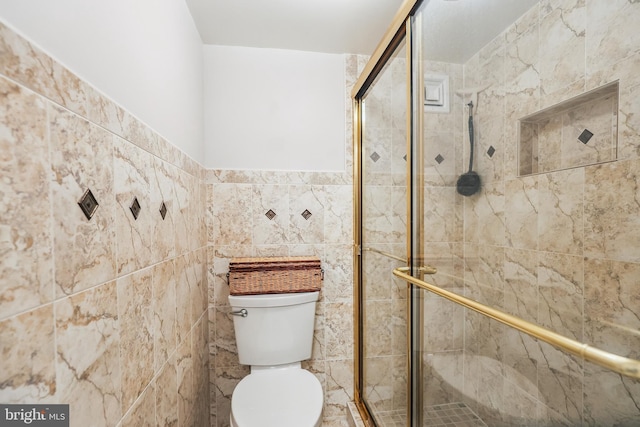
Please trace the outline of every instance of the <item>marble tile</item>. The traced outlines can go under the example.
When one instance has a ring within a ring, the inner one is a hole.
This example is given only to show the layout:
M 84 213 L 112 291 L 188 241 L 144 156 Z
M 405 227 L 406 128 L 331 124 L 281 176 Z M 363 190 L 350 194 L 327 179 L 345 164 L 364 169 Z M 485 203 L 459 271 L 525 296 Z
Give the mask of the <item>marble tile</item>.
M 245 366 L 238 366 L 234 367 L 224 367 L 216 368 L 215 373 L 216 405 L 216 418 L 218 427 L 229 427 L 229 418 L 231 406 L 231 398 L 233 391 L 240 380 L 250 373 L 249 367 Z
M 184 171 L 179 169 L 174 169 L 176 174 L 173 176 L 175 200 L 175 217 L 174 221 L 176 233 L 175 240 L 176 248 L 175 246 L 176 255 L 182 255 L 192 249 L 195 232 L 194 228 L 197 224 L 194 221 L 194 213 L 198 206 L 194 200 L 196 182 L 195 178 Z
M 587 102 L 562 114 L 563 127 L 560 158 L 562 169 L 566 168 L 615 160 L 616 156 L 617 114 L 618 107 L 616 98 L 613 95 Z M 580 142 L 578 138 L 586 128 L 594 134 L 587 144 Z
M 620 375 L 586 362 L 584 373 L 584 407 L 583 416 L 585 425 L 637 425 L 640 421 L 640 412 L 638 408 L 640 404 L 640 382 Z M 608 396 L 604 400 L 602 396 Z
M 503 360 L 505 367 L 505 384 L 509 384 L 513 387 L 537 399 L 538 395 L 538 363 L 543 360 L 539 352 L 539 348 L 536 340 L 525 334 L 513 329 L 506 329 L 505 334 L 503 353 Z
M 324 271 L 323 294 L 326 301 L 331 302 L 338 302 L 342 301 L 351 302 L 353 298 L 353 247 L 350 245 L 325 245 L 325 252 L 322 267 Z
M 353 204 L 353 189 L 351 185 L 326 185 L 324 189 L 324 243 L 329 244 L 334 244 L 338 243 L 345 244 L 350 244 L 353 240 L 353 222 L 352 218 Z
M 353 400 L 353 380 L 354 376 L 352 359 L 344 360 L 332 360 L 326 362 L 326 380 L 324 417 L 330 417 L 345 416 L 346 412 L 346 403 Z
M 127 414 L 124 416 L 120 425 L 123 427 L 153 427 L 157 425 L 155 414 L 156 386 L 155 381 L 152 381 L 146 388 Z
M 475 140 L 474 169 L 480 174 L 482 182 L 486 183 L 503 180 L 504 174 L 505 132 L 504 121 L 504 113 L 501 112 L 498 117 L 492 116 L 490 118 L 480 119 L 474 122 L 475 136 Z M 492 146 L 494 151 L 491 156 L 488 154 Z M 468 153 L 466 153 L 464 158 L 468 160 Z M 468 145 L 468 138 L 466 142 Z
M 406 264 L 395 260 L 373 251 L 364 250 L 362 255 L 363 275 L 362 273 L 363 289 L 363 297 L 367 300 L 390 300 L 392 297 L 393 288 L 389 285 L 393 283 L 393 269 Z M 394 245 L 376 244 L 371 248 L 393 254 Z M 330 293 L 327 299 L 332 300 L 332 296 Z
M 619 84 L 619 96 L 617 122 L 618 136 L 617 159 L 628 159 L 640 157 L 640 136 L 638 130 L 640 126 L 639 117 L 635 112 L 640 111 L 640 98 L 638 94 L 640 87 L 640 79 L 635 71 L 640 65 L 640 54 L 635 54 L 601 70 L 593 72 L 588 76 L 586 89 L 594 89 L 611 82 L 618 80 Z
M 342 303 L 325 303 L 325 321 L 326 327 L 325 332 L 326 354 L 327 360 L 352 358 L 353 352 L 353 305 L 349 303 L 340 302 Z
M 466 241 L 485 244 L 503 245 L 505 241 L 505 234 L 504 211 L 505 202 L 504 195 L 504 182 L 490 182 L 484 184 L 481 188 L 480 192 L 465 199 L 464 228 Z
M 423 326 L 423 334 L 424 338 L 423 351 L 430 353 L 460 350 L 462 345 L 463 331 L 462 325 L 464 317 L 464 312 L 457 305 L 453 304 L 434 294 L 426 293 L 423 296 L 424 317 Z M 406 348 L 406 332 L 404 333 L 405 343 L 399 342 L 396 349 L 400 349 L 402 343 Z M 406 313 L 406 307 L 396 307 L 401 310 Z
M 178 413 L 177 376 L 175 360 L 175 356 L 172 356 L 162 368 L 156 380 L 156 402 L 155 406 L 156 414 L 156 425 L 161 426 L 174 427 L 178 425 Z
M 3 176 L 0 197 L 0 209 L 3 213 L 0 222 L 0 311 L 0 319 L 20 312 L 52 301 L 54 297 L 54 276 L 50 206 L 50 168 L 47 138 L 46 105 L 38 96 L 0 77 L 0 120 L 3 124 L 0 139 L 0 170 Z M 6 32 L 5 28 L 0 26 L 0 33 Z
M 519 426 L 524 426 L 536 425 L 539 421 L 536 416 L 537 400 L 525 391 L 509 381 L 504 381 L 503 395 L 505 396 L 501 409 L 500 407 L 501 417 L 506 425 Z
M 205 426 L 209 424 L 209 409 L 210 403 L 209 399 L 210 395 L 209 386 L 209 362 L 208 339 L 208 319 L 204 317 L 194 326 L 192 340 L 192 353 L 194 361 L 193 365 L 194 371 L 193 370 L 194 379 L 193 383 L 194 403 L 192 407 L 194 425 Z
M 289 219 L 288 242 L 291 244 L 307 244 L 320 243 L 324 241 L 324 194 L 322 186 L 313 186 L 291 185 L 288 190 L 289 194 Z M 303 214 L 309 212 L 306 219 Z
M 539 209 L 538 214 L 538 246 L 540 250 L 579 255 L 583 253 L 585 237 L 585 231 L 588 227 L 589 219 L 584 216 L 583 211 L 585 192 L 585 170 L 580 168 L 539 175 L 538 190 Z
M 192 294 L 191 290 L 196 286 L 195 281 L 195 271 L 191 264 L 192 254 L 186 254 L 174 259 L 174 272 L 176 280 L 176 321 L 177 343 L 183 342 L 188 336 L 192 326 L 193 314 Z
M 113 138 L 111 134 L 72 113 L 51 105 L 49 111 L 52 172 L 52 195 L 56 288 L 58 297 L 74 293 L 113 279 L 116 275 L 116 229 L 115 225 L 116 201 L 114 196 L 113 153 Z M 77 205 L 86 190 L 91 190 L 99 204 L 94 216 L 89 221 Z
M 93 87 L 87 87 L 87 113 L 86 118 L 90 121 L 105 128 L 115 134 L 122 137 L 124 134 L 122 123 L 125 113 L 124 109 Z
M 290 206 L 288 186 L 268 185 L 253 186 L 252 208 L 253 230 L 252 232 L 254 244 L 281 244 L 288 243 L 289 238 L 288 233 L 290 225 L 289 206 Z M 271 210 L 276 215 L 270 220 L 265 214 Z
M 423 407 L 436 405 L 451 402 L 455 402 L 460 401 L 463 384 L 463 352 L 447 352 L 443 353 L 433 352 L 423 354 L 422 360 L 424 372 L 423 379 L 424 394 Z
M 493 247 L 486 245 L 479 245 L 467 244 L 465 247 L 465 273 L 464 277 L 465 283 L 469 284 L 473 287 L 479 286 L 500 291 L 504 290 L 504 273 L 505 249 L 500 247 Z M 491 301 L 486 301 L 485 304 L 491 304 Z
M 538 219 L 539 211 L 538 180 L 538 176 L 532 176 L 505 181 L 505 218 L 506 240 L 508 245 L 515 248 L 532 249 L 534 250 L 538 248 Z
M 324 373 L 324 361 L 326 358 L 326 349 L 325 330 L 326 326 L 325 313 L 325 302 L 317 302 L 316 307 L 314 323 L 314 328 L 312 350 L 312 354 L 310 360 L 302 363 L 314 366 L 316 373 Z M 322 361 L 322 369 L 321 371 L 318 365 Z
M 363 326 L 365 331 L 367 331 L 367 338 L 364 349 L 366 357 L 384 356 L 388 356 L 392 354 L 392 326 L 390 321 L 392 314 L 392 309 L 391 300 L 385 300 L 377 301 L 365 301 L 363 305 Z
M 629 160 L 589 167 L 585 168 L 584 219 L 585 225 L 584 252 L 585 256 L 631 262 L 640 262 L 640 247 L 637 243 L 640 239 L 640 229 L 639 224 L 640 218 L 637 214 L 638 187 L 640 179 L 640 160 Z
M 177 392 L 178 426 L 188 426 L 192 425 L 194 414 L 192 408 L 195 400 L 194 391 L 194 375 L 193 356 L 191 352 L 191 333 L 178 346 L 176 354 L 176 364 Z
M 117 287 L 114 281 L 58 301 L 55 305 L 57 361 L 57 377 L 56 400 L 60 402 L 72 402 L 70 409 L 71 426 L 109 426 L 116 425 L 123 415 L 121 383 L 122 362 L 120 356 L 120 319 L 118 314 Z M 88 353 L 87 348 L 93 349 Z
M 555 253 L 540 253 L 538 270 L 539 308 L 538 324 L 562 335 L 583 342 L 583 310 L 584 288 L 584 262 L 582 257 Z
M 523 250 L 508 248 L 505 249 L 504 282 L 504 304 L 507 312 L 531 322 L 536 323 L 538 318 L 538 263 L 539 252 L 531 250 Z
M 200 318 L 206 310 L 208 306 L 208 290 L 206 280 L 206 249 L 202 249 L 188 254 L 188 266 L 186 270 L 186 278 L 189 288 L 191 304 L 191 325 L 194 325 Z
M 540 66 L 541 88 L 543 93 L 549 94 L 568 86 L 577 81 L 582 80 L 584 85 L 585 67 L 585 47 L 586 15 L 585 0 L 564 0 L 560 1 L 545 1 L 541 6 L 540 34 L 545 36 L 540 36 Z
M 157 265 L 153 269 L 153 279 L 152 286 L 154 322 L 153 334 L 154 340 L 154 352 L 155 356 L 154 371 L 159 371 L 176 348 L 176 331 L 177 327 L 176 318 L 177 311 L 176 304 L 176 280 L 173 261 L 169 260 Z
M 535 172 L 549 172 L 563 169 L 562 145 L 563 139 L 563 122 L 561 116 L 556 116 L 549 119 L 533 125 L 535 128 L 535 140 L 533 144 L 536 150 L 533 154 L 538 163 L 533 165 Z
M 82 115 L 86 114 L 87 84 L 35 46 L 4 25 L 0 23 L 0 69 L 3 74 L 58 104 L 67 108 L 72 111 Z
M 389 127 L 374 122 L 372 125 L 365 130 L 363 138 L 363 148 L 362 159 L 364 171 L 363 182 L 369 184 L 374 182 L 384 184 L 390 184 L 390 181 L 385 182 L 380 180 L 377 176 L 384 176 L 388 178 L 391 172 L 392 158 L 392 140 L 393 130 Z
M 449 289 L 456 289 L 460 287 L 464 278 L 464 247 L 462 243 L 436 242 L 431 242 L 423 248 L 423 254 L 424 258 L 415 260 L 422 265 L 431 266 L 437 268 L 437 273 L 427 276 L 429 281 L 437 286 Z
M 252 198 L 253 194 L 251 185 L 247 184 L 214 184 L 212 187 L 212 202 L 208 207 L 212 217 L 209 242 L 219 245 L 229 245 L 250 244 L 252 241 Z
M 215 324 L 216 322 L 216 337 L 215 341 L 216 367 L 231 366 L 237 366 L 239 362 L 237 354 L 237 347 L 235 337 L 235 331 L 231 314 L 230 315 L 231 307 L 229 306 L 222 307 L 216 307 Z
M 120 329 L 120 348 L 122 383 L 122 404 L 124 414 L 139 396 L 154 376 L 154 316 L 152 294 L 153 277 L 151 268 L 124 277 L 117 280 L 118 302 L 118 314 Z
M 44 403 L 53 402 L 58 386 L 56 379 L 54 321 L 53 304 L 47 304 L 36 309 L 5 320 L 0 322 L 0 351 L 3 368 L 0 372 L 0 401 L 9 404 L 14 404 L 27 402 L 34 403 Z
M 461 198 L 457 196 L 455 186 L 447 187 L 424 187 L 424 198 L 425 202 L 424 211 L 424 228 L 429 230 L 425 237 L 426 241 L 431 242 L 454 242 L 462 240 L 463 233 L 462 202 Z
M 406 231 L 406 190 L 401 188 L 382 186 L 367 186 L 363 191 L 364 202 L 363 205 L 363 239 L 370 243 L 399 243 L 404 242 Z
M 583 370 L 581 361 L 546 344 L 541 343 L 539 353 L 542 358 L 538 365 L 538 381 L 539 399 L 561 418 L 566 420 L 561 424 L 572 425 L 581 425 L 582 419 L 583 395 L 582 391 L 583 379 Z M 551 425 L 562 425 L 555 420 Z
M 173 182 L 173 178 L 176 174 L 175 167 L 160 159 L 154 157 L 151 159 L 152 167 L 149 172 L 150 186 L 150 193 L 148 214 L 151 218 L 151 231 L 153 238 L 153 244 L 151 257 L 153 262 L 156 263 L 175 256 L 176 240 L 175 220 L 176 212 L 175 196 Z M 163 202 L 166 208 L 166 213 L 164 219 L 160 213 Z
M 153 243 L 151 230 L 157 208 L 151 206 L 150 199 L 150 184 L 148 175 L 152 165 L 152 157 L 146 152 L 119 138 L 114 137 L 114 189 L 117 202 L 115 220 L 117 244 L 117 269 L 118 275 L 124 275 L 148 266 L 152 260 L 152 253 Z M 130 209 L 135 197 L 141 208 L 138 218 L 135 219 Z
M 369 405 L 374 407 L 376 412 L 381 411 L 388 411 L 392 410 L 393 406 L 392 357 L 387 356 L 385 357 L 364 357 L 364 369 L 366 373 L 363 386 L 363 397 Z
M 511 43 L 521 37 L 526 35 L 532 28 L 536 28 L 539 22 L 540 16 L 539 4 L 537 4 L 511 24 L 505 32 L 505 39 L 507 43 Z
M 456 156 L 456 134 L 453 125 L 446 131 L 434 131 L 434 129 L 441 129 L 438 124 L 432 125 L 425 123 L 423 151 L 424 159 L 424 179 L 425 185 L 432 186 L 453 186 L 457 179 L 457 172 L 456 167 L 460 160 Z M 403 166 L 405 170 L 403 175 L 406 175 L 406 161 Z
M 640 330 L 640 298 L 635 290 L 635 285 L 640 275 L 640 264 L 585 258 L 585 287 L 584 292 L 585 340 L 591 345 L 622 356 L 636 359 L 640 358 L 640 335 L 634 332 Z
M 602 2 L 591 0 L 586 0 L 586 22 L 588 30 L 586 37 L 586 61 L 588 68 L 593 70 L 606 69 L 618 61 L 638 52 L 638 34 L 634 30 L 635 24 L 640 18 L 640 5 L 635 3 L 621 0 Z

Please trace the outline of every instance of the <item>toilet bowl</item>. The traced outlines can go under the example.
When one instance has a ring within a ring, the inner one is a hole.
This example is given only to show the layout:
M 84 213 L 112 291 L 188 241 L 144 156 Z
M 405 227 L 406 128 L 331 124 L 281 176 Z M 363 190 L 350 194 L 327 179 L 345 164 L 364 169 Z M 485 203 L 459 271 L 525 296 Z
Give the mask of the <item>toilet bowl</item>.
M 319 380 L 310 372 L 301 368 L 301 361 L 311 358 L 316 303 L 319 292 L 303 293 L 238 296 L 228 296 L 234 318 L 234 328 L 240 364 L 251 365 L 251 373 L 240 381 L 232 394 L 230 420 L 231 427 L 318 427 L 322 424 L 323 391 Z
M 255 369 L 238 384 L 232 395 L 231 416 L 231 427 L 319 427 L 322 422 L 323 392 L 319 380 L 310 372 L 301 368 L 299 364 L 295 366 L 290 366 L 279 368 Z

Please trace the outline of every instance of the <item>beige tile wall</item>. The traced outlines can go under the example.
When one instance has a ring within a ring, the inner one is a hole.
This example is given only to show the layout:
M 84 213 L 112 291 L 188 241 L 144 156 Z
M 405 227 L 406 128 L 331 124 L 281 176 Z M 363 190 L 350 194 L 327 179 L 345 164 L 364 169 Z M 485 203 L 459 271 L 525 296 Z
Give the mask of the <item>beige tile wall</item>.
M 624 1 L 580 0 L 542 1 L 464 64 L 464 84 L 468 87 L 490 85 L 479 97 L 475 118 L 477 145 L 476 164 L 483 181 L 482 192 L 466 199 L 456 195 L 456 203 L 463 203 L 464 241 L 462 251 L 452 250 L 459 240 L 450 232 L 439 248 L 444 253 L 464 255 L 464 282 L 466 295 L 574 338 L 622 355 L 637 358 L 640 345 L 636 331 L 640 329 L 640 301 L 629 288 L 640 281 L 640 241 L 637 202 L 640 183 L 639 89 L 640 38 L 634 26 L 640 19 L 640 4 Z M 468 312 L 464 314 L 464 354 L 447 353 L 447 361 L 424 359 L 434 376 L 425 380 L 433 395 L 462 398 L 490 425 L 632 425 L 640 423 L 640 383 L 607 371 Z M 518 177 L 517 120 L 534 112 L 619 79 L 618 161 Z M 468 156 L 467 129 L 457 142 Z M 427 213 L 426 225 L 440 221 L 436 210 Z M 492 158 L 486 153 L 491 145 L 496 151 Z M 437 343 L 441 336 L 429 337 Z
M 347 163 L 345 173 L 215 170 L 207 171 L 208 223 L 210 392 L 211 426 L 228 426 L 231 394 L 236 384 L 249 373 L 249 366 L 239 366 L 232 319 L 228 302 L 228 288 L 226 276 L 230 258 L 245 256 L 290 256 L 313 255 L 320 257 L 325 274 L 322 292 L 317 308 L 312 358 L 302 364 L 319 378 L 324 391 L 324 425 L 343 425 L 346 421 L 346 404 L 353 399 L 353 241 L 353 211 L 351 117 L 350 90 L 364 61 L 355 56 L 346 56 L 345 111 L 345 147 Z M 264 214 L 271 209 L 277 215 L 271 220 Z M 301 214 L 307 209 L 312 214 L 306 221 Z
M 208 421 L 208 335 L 206 269 L 207 249 L 205 212 L 206 194 L 203 168 L 153 131 L 7 27 L 0 25 L 0 270 L 0 403 L 70 403 L 70 426 L 205 425 Z M 89 222 L 76 203 L 89 187 L 100 205 Z M 136 222 L 128 209 L 135 196 L 143 208 Z M 169 210 L 164 221 L 158 212 L 163 200 Z

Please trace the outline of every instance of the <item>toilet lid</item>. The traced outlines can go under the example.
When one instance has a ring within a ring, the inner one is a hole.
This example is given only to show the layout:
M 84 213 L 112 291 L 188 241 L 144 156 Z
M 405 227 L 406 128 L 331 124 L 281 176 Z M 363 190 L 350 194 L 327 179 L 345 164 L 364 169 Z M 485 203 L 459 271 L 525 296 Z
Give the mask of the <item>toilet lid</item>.
M 231 406 L 232 416 L 239 427 L 314 427 L 321 417 L 323 404 L 323 391 L 320 383 L 314 375 L 303 369 L 275 369 L 252 373 L 240 381 L 233 392 Z

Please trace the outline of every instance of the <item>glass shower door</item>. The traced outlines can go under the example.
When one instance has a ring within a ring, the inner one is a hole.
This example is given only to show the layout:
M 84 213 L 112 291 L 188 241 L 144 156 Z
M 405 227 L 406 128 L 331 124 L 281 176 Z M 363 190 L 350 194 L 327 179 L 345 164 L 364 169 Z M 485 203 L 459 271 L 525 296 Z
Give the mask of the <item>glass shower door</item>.
M 361 287 L 360 298 L 362 334 L 361 344 L 361 391 L 363 400 L 377 426 L 405 426 L 407 414 L 407 292 L 405 283 L 395 278 L 392 273 L 394 268 L 407 265 L 407 81 L 406 47 L 404 41 L 397 48 L 363 98 L 362 108 L 361 185 L 362 204 L 361 233 Z

